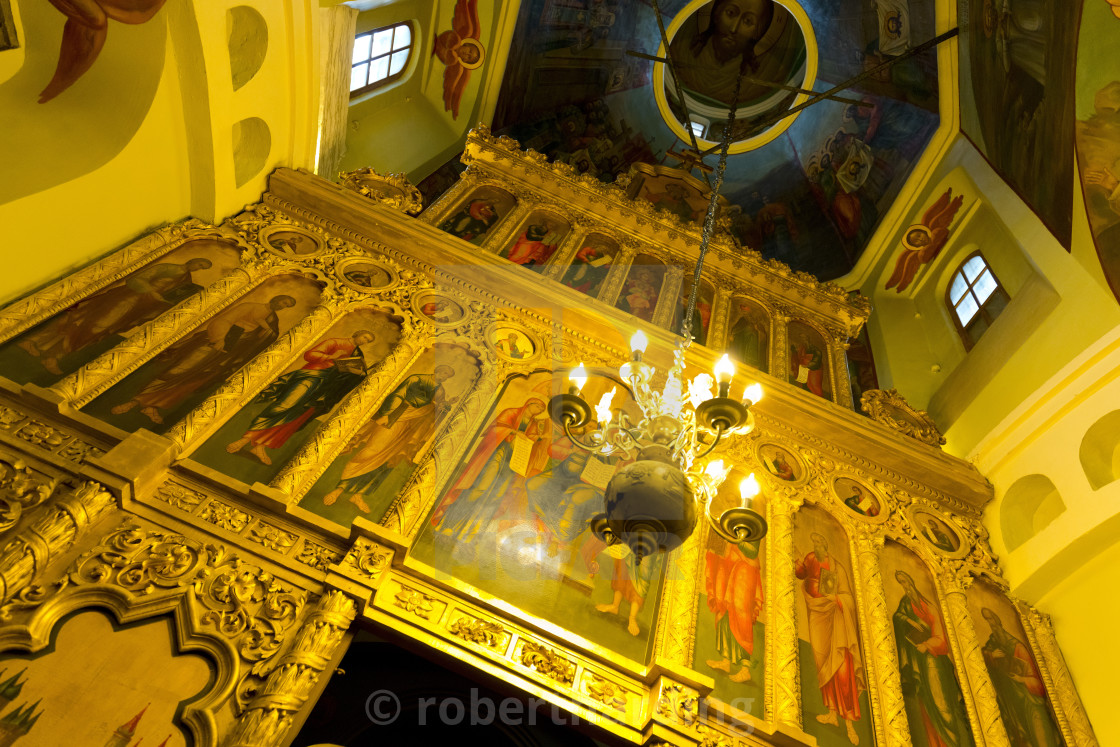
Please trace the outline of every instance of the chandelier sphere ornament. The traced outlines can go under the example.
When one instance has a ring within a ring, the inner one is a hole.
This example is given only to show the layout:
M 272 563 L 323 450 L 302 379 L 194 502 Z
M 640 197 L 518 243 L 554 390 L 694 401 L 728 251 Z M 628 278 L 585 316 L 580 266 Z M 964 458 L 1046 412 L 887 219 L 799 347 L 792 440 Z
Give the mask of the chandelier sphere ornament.
M 730 471 L 721 460 L 706 459 L 727 435 L 742 435 L 753 429 L 754 421 L 750 408 L 763 397 L 760 384 L 749 385 L 742 400 L 730 397 L 730 385 L 736 368 L 726 355 L 715 365 L 715 377 L 702 373 L 689 382 L 687 394 L 683 385 L 685 340 L 674 350 L 674 362 L 659 393 L 649 387 L 656 369 L 642 360 L 649 339 L 639 330 L 631 339 L 631 359 L 620 368 L 620 376 L 628 383 L 642 416 L 635 422 L 626 411 L 611 408 L 615 389 L 603 395 L 594 409 L 580 394 L 589 375 L 582 363 L 569 373 L 567 392 L 552 397 L 549 408 L 552 417 L 574 444 L 590 453 L 630 461 L 611 477 L 604 494 L 605 510 L 591 519 L 591 530 L 607 544 L 626 543 L 638 563 L 646 556 L 676 549 L 692 534 L 702 514 L 720 536 L 732 542 L 760 540 L 767 532 L 766 522 L 751 505 L 760 488 L 753 474 L 740 483 L 741 504 L 714 517 L 711 504 Z M 572 432 L 592 422 L 594 428 L 581 439 Z

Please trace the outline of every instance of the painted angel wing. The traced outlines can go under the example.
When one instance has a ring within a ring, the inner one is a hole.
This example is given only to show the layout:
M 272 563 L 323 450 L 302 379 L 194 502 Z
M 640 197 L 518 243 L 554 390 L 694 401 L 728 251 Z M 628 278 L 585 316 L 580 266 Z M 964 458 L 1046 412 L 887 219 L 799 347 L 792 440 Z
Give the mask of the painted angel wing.
M 453 15 L 452 28 L 461 38 L 479 38 L 480 26 L 477 11 L 477 0 L 457 0 Z
M 443 98 L 445 106 L 445 111 L 451 111 L 454 119 L 458 117 L 460 101 L 470 76 L 470 72 L 457 62 L 446 67 L 444 75 L 444 83 Z
M 953 219 L 963 204 L 963 195 L 958 195 L 935 216 L 927 225 L 934 231 L 943 230 L 948 231 L 950 225 Z
M 75 83 L 93 65 L 105 42 L 107 34 L 107 24 L 96 26 L 88 25 L 74 17 L 70 17 L 65 24 L 59 58 L 55 73 L 51 80 L 41 93 L 38 102 L 44 103 L 52 99 Z
M 948 188 L 946 192 L 939 197 L 932 206 L 925 211 L 921 223 L 932 228 L 932 223 L 943 210 L 947 207 L 952 196 L 952 188 Z

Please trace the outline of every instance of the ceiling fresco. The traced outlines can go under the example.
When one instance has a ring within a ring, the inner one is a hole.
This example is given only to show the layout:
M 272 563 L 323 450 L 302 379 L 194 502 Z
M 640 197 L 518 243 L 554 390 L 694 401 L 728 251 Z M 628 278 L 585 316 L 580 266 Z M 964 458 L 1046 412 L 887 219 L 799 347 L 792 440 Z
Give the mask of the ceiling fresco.
M 733 233 L 744 244 L 825 280 L 839 277 L 851 269 L 938 126 L 936 56 L 931 50 L 877 73 L 839 95 L 848 101 L 824 100 L 791 117 L 729 157 L 722 194 L 732 203 Z M 655 62 L 626 54 L 628 50 L 657 56 L 662 43 L 652 3 L 638 0 L 526 0 L 522 4 L 492 129 L 609 182 L 636 163 L 680 165 L 673 156 L 691 145 L 665 121 L 677 99 L 668 75 L 660 107 L 654 93 Z M 799 94 L 766 83 L 824 91 L 934 37 L 933 0 L 812 0 L 773 2 L 769 0 L 663 0 L 659 3 L 686 99 L 704 103 L 715 133 L 701 136 L 716 142 L 721 134 L 719 108 L 726 105 L 739 69 L 748 77 L 739 100 L 761 106 L 756 123 L 788 108 Z M 704 159 L 714 167 L 716 153 Z

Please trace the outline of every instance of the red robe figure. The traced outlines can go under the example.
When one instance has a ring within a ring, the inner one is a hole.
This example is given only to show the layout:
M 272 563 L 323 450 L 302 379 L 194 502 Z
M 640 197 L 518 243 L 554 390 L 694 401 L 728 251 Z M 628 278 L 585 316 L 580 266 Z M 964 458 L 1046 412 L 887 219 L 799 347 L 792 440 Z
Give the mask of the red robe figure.
M 763 589 L 758 558 L 760 541 L 728 543 L 723 556 L 711 551 L 707 553 L 705 578 L 708 607 L 716 618 L 717 648 L 722 658 L 706 660 L 708 667 L 728 673 L 733 682 L 746 682 L 752 678 L 749 669 L 754 647 L 754 625 L 763 605 Z M 739 671 L 731 673 L 732 666 L 740 666 Z

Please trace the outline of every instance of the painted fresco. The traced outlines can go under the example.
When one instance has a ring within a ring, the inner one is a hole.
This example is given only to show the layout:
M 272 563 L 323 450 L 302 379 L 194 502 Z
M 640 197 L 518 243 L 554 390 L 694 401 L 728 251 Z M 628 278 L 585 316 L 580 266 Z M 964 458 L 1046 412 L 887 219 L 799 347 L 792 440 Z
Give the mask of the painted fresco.
M 692 319 L 692 338 L 694 342 L 704 345 L 708 344 L 708 333 L 710 325 L 715 292 L 711 284 L 702 279 Z M 669 330 L 675 334 L 682 334 L 683 322 L 687 309 L 688 300 L 692 290 L 692 272 L 687 272 L 683 278 L 681 290 L 677 300 L 672 321 Z
M 50 647 L 38 655 L 7 654 L 0 661 L 0 740 L 3 744 L 34 745 L 133 745 L 142 743 L 154 747 L 184 747 L 195 743 L 187 729 L 178 722 L 185 704 L 199 697 L 211 683 L 212 663 L 195 654 L 176 654 L 173 626 L 168 618 L 123 626 L 115 624 L 107 614 L 88 610 L 63 621 Z
M 892 611 L 892 625 L 898 656 L 900 678 L 910 733 L 914 747 L 973 747 L 974 742 L 962 691 L 954 665 L 953 654 L 932 578 L 923 563 L 914 553 L 897 543 L 888 540 L 881 551 L 880 564 L 888 611 Z
M 686 223 L 703 224 L 710 202 L 711 189 L 705 189 L 704 185 L 681 169 L 670 169 L 659 167 L 648 168 L 640 164 L 636 169 L 639 175 L 637 189 L 632 191 L 636 196 L 649 202 L 659 209 L 675 215 Z
M 802 322 L 793 321 L 788 324 L 788 337 L 790 348 L 790 369 L 788 373 L 788 381 L 795 386 L 827 399 L 831 399 L 831 386 L 827 356 L 827 345 L 822 334 Z
M 967 589 L 967 604 L 978 638 L 982 643 L 981 651 L 995 690 L 1000 713 L 1012 747 L 1062 747 L 1065 743 L 1057 726 L 1042 677 L 1015 609 L 1003 594 L 987 583 L 979 580 Z
M 233 243 L 208 239 L 197 239 L 186 243 L 121 279 L 79 301 L 35 327 L 0 346 L 0 373 L 19 384 L 30 383 L 49 386 L 74 372 L 126 338 L 131 332 L 235 270 L 240 262 L 239 250 Z
M 872 390 L 879 389 L 879 385 L 870 341 L 866 323 L 856 338 L 849 338 L 846 356 L 853 406 L 857 412 L 863 413 L 860 403 L 863 393 Z
M 848 273 L 899 192 L 938 125 L 936 51 L 927 51 L 866 79 L 843 95 L 862 104 L 823 101 L 804 111 L 783 134 L 747 153 L 730 156 L 721 194 L 729 200 L 733 234 L 745 245 L 826 280 Z M 611 6 L 588 1 L 526 0 L 521 7 L 516 34 L 528 42 L 512 48 L 493 124 L 495 132 L 515 137 L 524 146 L 609 182 L 636 164 L 665 165 L 691 143 L 680 141 L 663 118 L 651 90 L 652 62 L 626 55 L 627 49 L 657 55 L 661 39 L 652 7 L 640 2 L 601 27 L 585 49 L 576 49 L 567 41 L 571 30 L 542 23 L 542 17 L 557 18 L 564 14 L 545 12 L 565 5 Z M 873 13 L 853 13 L 848 6 L 826 0 L 806 0 L 801 3 L 812 23 L 820 50 L 816 90 L 824 90 L 860 74 L 934 36 L 933 0 L 879 0 Z M 741 34 L 727 40 L 734 58 L 725 64 L 736 69 L 750 40 Z M 685 0 L 659 2 L 667 27 L 686 4 Z M 694 32 L 680 31 L 678 47 L 699 41 L 708 27 L 694 24 Z M 774 51 L 760 38 L 753 46 L 760 69 Z M 721 37 L 715 33 L 698 46 L 716 62 L 715 46 Z M 684 215 L 683 198 L 666 193 L 663 203 Z M 697 88 L 721 88 L 716 76 L 702 76 L 694 82 Z M 714 167 L 718 154 L 705 156 L 705 165 Z M 723 0 L 720 11 L 740 2 Z M 688 219 L 705 206 L 688 208 Z M 702 15 L 693 4 L 688 15 Z
M 436 343 L 419 356 L 407 372 L 386 395 L 368 421 L 351 439 L 341 454 L 334 459 L 300 502 L 301 506 L 343 526 L 348 526 L 359 516 L 375 521 L 380 520 L 430 447 L 447 415 L 474 384 L 478 374 L 478 360 L 469 350 L 454 344 Z
M 512 361 L 518 361 L 533 358 L 537 352 L 537 347 L 534 341 L 522 330 L 516 326 L 499 324 L 487 334 L 487 340 L 499 357 Z
M 570 266 L 561 279 L 561 283 L 580 292 L 596 298 L 620 250 L 617 242 L 604 236 L 589 234 L 574 255 Z
M 492 187 L 481 187 L 473 192 L 457 211 L 440 223 L 439 229 L 477 245 L 481 245 L 494 228 L 513 208 L 516 203 L 515 198 L 506 191 Z
M 1049 0 L 959 0 L 961 117 L 962 129 L 995 168 L 1037 214 L 1065 247 L 1071 246 L 1073 153 L 1069 145 L 1074 139 L 1074 63 L 1082 2 Z
M 874 745 L 872 719 L 868 698 L 866 674 L 863 663 L 847 536 L 838 523 L 823 510 L 812 506 L 804 506 L 794 516 L 795 574 L 800 581 L 797 614 L 804 728 L 823 747 L 848 747 L 855 744 Z
M 770 322 L 768 314 L 756 301 L 743 297 L 735 297 L 731 300 L 728 339 L 726 352 L 735 360 L 753 367 L 765 373 L 769 371 L 769 336 Z
M 638 563 L 623 543 L 607 547 L 590 532 L 587 520 L 604 508 L 603 487 L 622 462 L 616 457 L 596 458 L 574 445 L 550 420 L 546 402 L 567 383 L 547 370 L 527 375 L 514 375 L 506 383 L 468 452 L 449 482 L 412 550 L 412 556 L 474 587 L 512 603 L 529 614 L 562 624 L 573 633 L 640 663 L 649 656 L 664 559 L 660 553 Z M 582 394 L 591 403 L 615 388 L 615 406 L 634 407 L 619 383 L 612 379 L 592 375 Z M 594 424 L 576 429 L 577 438 Z
M 644 321 L 651 321 L 663 288 L 666 271 L 665 265 L 659 259 L 646 255 L 638 255 L 632 264 L 616 304 L 617 308 L 633 315 Z
M 907 228 L 902 239 L 902 248 L 897 257 L 894 270 L 885 287 L 889 289 L 894 288 L 900 293 L 908 287 L 922 268 L 936 258 L 950 237 L 951 225 L 963 203 L 964 196 L 959 194 L 954 198 L 952 186 L 936 199 L 924 213 L 921 222 Z
M 693 668 L 715 679 L 713 697 L 735 708 L 760 718 L 764 717 L 764 677 L 765 647 L 764 540 L 732 544 L 709 530 L 703 556 L 703 575 L 698 610 Z M 713 512 L 717 515 L 724 509 L 740 505 L 738 483 L 747 475 L 736 468 L 721 487 Z M 765 515 L 765 498 L 758 496 L 752 506 Z
M 1089 223 L 1103 271 L 1116 297 L 1120 301 L 1120 62 L 1115 51 L 1120 45 L 1120 4 L 1103 0 L 1088 0 L 1084 6 L 1078 57 L 1076 107 L 1076 143 L 1081 182 Z
M 764 465 L 768 472 L 779 479 L 788 482 L 797 482 L 803 480 L 806 475 L 806 469 L 802 462 L 793 455 L 787 448 L 774 444 L 764 444 L 759 447 L 758 453 L 759 459 Z
M 443 96 L 444 110 L 452 112 L 452 119 L 457 119 L 463 94 L 471 76 L 471 71 L 483 66 L 486 56 L 486 50 L 480 40 L 481 28 L 477 8 L 477 0 L 457 0 L 453 11 L 452 28 L 437 35 L 433 47 L 433 53 L 445 66 L 443 81 Z
M 833 489 L 836 495 L 846 508 L 860 516 L 873 518 L 879 516 L 883 509 L 881 500 L 870 488 L 850 478 L 840 477 L 833 482 Z
M 283 275 L 269 279 L 166 348 L 86 406 L 84 411 L 130 433 L 142 427 L 162 434 L 216 390 L 232 375 L 294 326 L 318 304 L 321 290 L 317 282 L 300 276 Z
M 339 404 L 392 349 L 400 336 L 400 324 L 383 311 L 366 309 L 351 312 L 341 319 L 294 363 L 233 416 L 192 454 L 191 458 L 247 483 L 268 483 L 337 409 Z
M 572 228 L 567 221 L 545 211 L 532 212 L 513 239 L 510 245 L 501 251 L 499 255 L 521 266 L 540 272 Z

